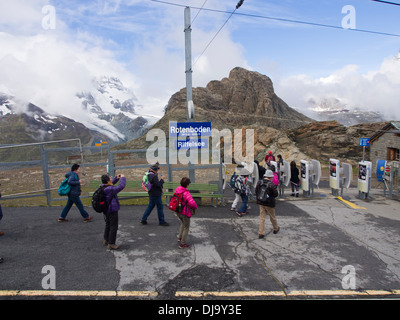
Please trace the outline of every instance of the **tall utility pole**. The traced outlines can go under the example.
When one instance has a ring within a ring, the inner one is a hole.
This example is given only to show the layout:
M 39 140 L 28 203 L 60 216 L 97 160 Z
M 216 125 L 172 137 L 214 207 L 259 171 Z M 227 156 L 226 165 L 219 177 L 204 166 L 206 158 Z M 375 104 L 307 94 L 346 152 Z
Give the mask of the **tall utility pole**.
M 186 7 L 184 12 L 185 20 L 185 51 L 186 69 L 185 74 L 186 72 L 186 92 L 187 100 L 186 98 L 187 110 L 187 122 L 193 120 L 194 116 L 193 100 L 192 93 L 192 53 L 191 46 L 192 48 L 191 39 L 191 20 L 190 7 Z
M 192 68 L 191 35 L 191 22 L 190 7 L 186 7 L 184 12 L 185 24 L 185 51 L 186 69 L 185 74 L 186 72 L 186 94 L 187 116 L 187 122 L 193 121 L 194 116 L 194 112 L 192 90 Z M 190 160 L 188 165 L 189 167 L 189 178 L 193 184 L 195 182 L 195 172 L 192 159 L 193 159 L 193 153 L 191 149 L 189 149 L 190 156 Z

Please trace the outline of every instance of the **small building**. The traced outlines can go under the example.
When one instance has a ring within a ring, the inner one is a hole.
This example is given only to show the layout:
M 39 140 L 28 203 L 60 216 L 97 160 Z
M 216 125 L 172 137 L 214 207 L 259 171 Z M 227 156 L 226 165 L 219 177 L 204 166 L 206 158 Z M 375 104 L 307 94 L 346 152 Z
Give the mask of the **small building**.
M 377 160 L 400 161 L 400 121 L 392 121 L 386 125 L 380 130 L 373 135 L 370 139 L 370 160 L 372 163 L 374 173 L 376 170 Z

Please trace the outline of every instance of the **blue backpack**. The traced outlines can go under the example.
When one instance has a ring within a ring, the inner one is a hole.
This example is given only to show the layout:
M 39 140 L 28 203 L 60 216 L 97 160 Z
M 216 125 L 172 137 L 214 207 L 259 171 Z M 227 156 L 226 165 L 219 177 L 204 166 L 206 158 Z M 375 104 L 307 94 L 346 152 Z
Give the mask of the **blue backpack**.
M 68 178 L 64 179 L 66 180 L 63 180 L 59 187 L 58 192 L 59 195 L 62 196 L 67 196 L 71 189 L 71 187 L 68 183 Z
M 230 187 L 233 189 L 235 189 L 236 186 L 235 185 L 236 180 L 238 176 L 236 173 L 236 172 L 231 176 L 230 181 Z

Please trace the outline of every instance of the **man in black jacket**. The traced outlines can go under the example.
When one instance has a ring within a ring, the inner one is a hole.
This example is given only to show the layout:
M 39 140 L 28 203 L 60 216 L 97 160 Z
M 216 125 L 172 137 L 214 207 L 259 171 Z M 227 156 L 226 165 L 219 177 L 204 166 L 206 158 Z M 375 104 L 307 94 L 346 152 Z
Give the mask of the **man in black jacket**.
M 278 195 L 277 187 L 271 180 L 273 177 L 273 172 L 268 169 L 264 175 L 263 180 L 259 181 L 257 185 L 255 190 L 256 194 L 257 203 L 260 207 L 259 239 L 264 238 L 265 234 L 265 226 L 264 226 L 267 213 L 269 214 L 270 218 L 273 228 L 273 233 L 275 234 L 279 232 L 280 228 L 278 225 L 277 220 L 275 214 L 275 206 L 276 202 L 275 199 Z
M 147 219 L 150 214 L 155 206 L 157 206 L 159 225 L 163 226 L 167 226 L 169 225 L 165 220 L 163 209 L 162 199 L 164 179 L 164 176 L 162 175 L 158 179 L 158 172 L 159 168 L 158 165 L 152 165 L 149 171 L 148 178 L 151 184 L 151 188 L 148 192 L 149 196 L 149 204 L 143 215 L 141 220 L 141 224 L 146 225 L 147 223 Z

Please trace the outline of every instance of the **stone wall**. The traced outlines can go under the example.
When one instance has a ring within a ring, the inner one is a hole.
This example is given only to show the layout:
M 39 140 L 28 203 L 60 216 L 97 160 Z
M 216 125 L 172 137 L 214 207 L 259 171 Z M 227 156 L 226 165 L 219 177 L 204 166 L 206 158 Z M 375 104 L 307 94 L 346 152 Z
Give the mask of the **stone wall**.
M 400 149 L 400 135 L 392 133 L 384 133 L 371 143 L 370 150 L 370 157 L 372 164 L 373 168 L 373 172 L 376 172 L 376 168 L 377 160 L 387 160 L 388 148 Z

